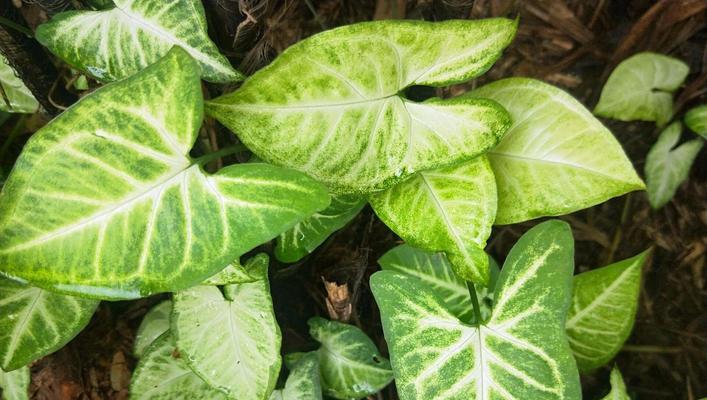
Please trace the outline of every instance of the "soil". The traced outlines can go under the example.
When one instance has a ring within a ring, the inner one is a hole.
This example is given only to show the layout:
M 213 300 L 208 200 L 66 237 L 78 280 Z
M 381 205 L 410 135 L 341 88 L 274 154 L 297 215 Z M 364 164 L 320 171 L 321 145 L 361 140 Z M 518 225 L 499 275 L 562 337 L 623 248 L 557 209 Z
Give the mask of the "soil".
M 520 17 L 519 36 L 487 75 L 468 84 L 437 90 L 440 96 L 454 96 L 484 82 L 510 76 L 529 76 L 550 82 L 570 92 L 591 110 L 609 73 L 617 63 L 636 52 L 650 50 L 675 56 L 689 63 L 691 73 L 676 97 L 677 115 L 707 100 L 707 2 L 703 0 L 615 0 L 611 1 L 549 0 L 520 1 L 504 0 L 370 0 L 356 1 L 334 0 L 204 0 L 213 40 L 240 70 L 249 74 L 265 65 L 288 46 L 321 30 L 360 21 L 393 18 L 436 20 L 501 16 Z M 707 244 L 707 154 L 704 149 L 693 166 L 689 180 L 681 186 L 673 200 L 659 211 L 651 210 L 644 192 L 632 193 L 561 218 L 572 225 L 576 241 L 576 273 L 654 249 L 645 267 L 639 309 L 633 333 L 615 361 L 623 373 L 630 395 L 640 399 L 696 399 L 707 396 L 707 291 L 705 287 L 705 251 Z M 347 321 L 362 327 L 386 353 L 378 312 L 367 282 L 369 275 L 377 270 L 376 260 L 387 250 L 402 242 L 367 208 L 345 228 L 335 234 L 311 255 L 295 265 L 271 264 L 271 283 L 276 313 L 283 333 L 283 353 L 316 348 L 307 332 L 306 319 L 316 315 Z M 131 353 L 135 332 L 144 313 L 166 295 L 129 302 L 103 302 L 87 328 L 61 350 L 32 365 L 32 399 L 125 399 L 135 360 Z M 639 171 L 643 170 L 646 154 L 659 133 L 652 124 L 606 121 Z M 86 6 L 77 0 L 14 1 L 0 7 L 0 14 L 31 28 L 61 9 Z M 54 80 L 45 97 L 55 113 L 84 94 L 72 89 L 69 69 L 44 52 L 45 73 Z M 0 167 L 8 172 L 27 138 L 49 118 L 37 115 L 19 122 L 15 116 L 0 127 L 0 137 L 4 143 L 15 125 L 22 132 L 0 159 Z M 500 262 L 523 232 L 540 221 L 495 228 L 488 249 Z M 195 152 L 211 151 L 236 142 L 233 135 L 213 121 L 206 122 Z M 585 399 L 598 399 L 608 392 L 609 365 L 582 377 Z M 397 399 L 393 385 L 370 399 Z M 205 84 L 205 94 L 215 96 L 232 89 Z M 257 249 L 271 251 L 270 244 Z

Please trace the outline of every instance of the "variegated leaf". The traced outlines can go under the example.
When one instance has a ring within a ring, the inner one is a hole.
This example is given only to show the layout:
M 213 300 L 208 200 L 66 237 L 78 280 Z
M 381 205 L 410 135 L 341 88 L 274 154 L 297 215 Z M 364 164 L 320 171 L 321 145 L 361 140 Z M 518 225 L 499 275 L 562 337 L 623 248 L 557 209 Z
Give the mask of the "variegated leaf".
M 281 364 L 280 350 L 281 334 L 274 314 L 267 276 L 268 256 L 260 253 L 250 267 L 252 277 L 257 275 L 258 281 L 224 286 L 223 291 L 213 286 L 197 286 L 175 294 L 172 327 L 178 347 L 193 371 L 211 386 L 225 393 L 232 399 L 267 399 L 275 387 Z
M 276 390 L 272 393 L 270 400 L 322 400 L 322 392 L 320 380 L 318 357 L 316 352 L 311 352 L 300 358 L 292 367 L 286 381 L 284 388 Z
M 598 116 L 626 121 L 640 120 L 645 121 L 654 121 L 660 126 L 665 125 L 673 115 L 673 94 L 684 81 L 690 71 L 688 65 L 678 59 L 655 53 L 643 52 L 630 57 L 622 62 L 614 69 L 602 90 L 600 99 L 594 111 Z
M 471 92 L 468 96 L 489 98 L 498 102 L 512 115 L 513 123 L 501 143 L 488 153 L 498 188 L 498 208 L 495 224 L 510 224 L 544 216 L 562 215 L 598 204 L 611 198 L 631 191 L 645 188 L 619 143 L 607 129 L 580 103 L 564 91 L 542 82 L 526 78 L 510 78 L 491 83 Z
M 416 279 L 391 271 L 376 272 L 371 278 L 371 287 L 381 312 L 384 331 L 389 347 L 399 395 L 402 400 L 421 399 L 579 399 L 581 395 L 578 374 L 563 328 L 570 297 L 573 262 L 573 243 L 569 226 L 560 221 L 548 221 L 529 230 L 512 249 L 501 272 L 495 289 L 496 301 L 490 318 L 482 324 L 470 324 L 451 313 L 439 293 Z
M 641 277 L 641 269 L 649 252 L 644 252 L 636 256 L 604 267 L 585 272 L 574 277 L 573 297 L 566 324 L 567 335 L 580 371 L 589 371 L 605 364 L 613 358 L 631 333 L 637 309 Z
M 188 156 L 202 120 L 202 96 L 197 66 L 183 50 L 176 48 L 160 61 L 130 78 L 104 87 L 87 96 L 36 133 L 25 147 L 0 195 L 0 272 L 25 279 L 39 286 L 101 298 L 132 298 L 162 291 L 175 291 L 201 282 L 250 249 L 272 238 L 328 204 L 328 195 L 322 186 L 300 173 L 263 164 L 243 164 L 228 166 L 212 176 L 203 172 L 199 161 Z
M 237 260 L 229 264 L 222 270 L 202 283 L 204 285 L 208 285 L 221 286 L 233 284 L 253 282 L 258 280 L 258 277 L 251 276 L 250 272 L 253 262 L 258 259 L 249 259 L 245 266 L 241 265 Z
M 22 80 L 16 75 L 15 71 L 8 63 L 7 59 L 0 53 L 0 111 L 12 113 L 33 113 L 38 110 L 39 104 L 34 96 L 26 86 Z
M 343 227 L 356 216 L 365 205 L 367 201 L 361 197 L 340 195 L 341 196 L 332 196 L 330 206 L 297 224 L 293 228 L 283 233 L 279 236 L 275 250 L 275 257 L 282 262 L 292 263 L 298 261 L 313 251 L 334 232 Z
M 30 371 L 29 367 L 26 366 L 9 372 L 0 371 L 0 398 L 4 400 L 29 400 Z
M 610 376 L 611 390 L 609 394 L 602 398 L 602 400 L 631 400 L 626 390 L 626 387 L 622 376 L 619 369 L 615 365 L 612 369 Z
M 216 82 L 229 82 L 243 80 L 243 76 L 231 67 L 228 61 L 208 37 L 206 19 L 202 3 L 198 0 L 114 0 L 115 7 L 101 11 L 68 11 L 54 16 L 50 21 L 39 26 L 36 31 L 36 39 L 51 51 L 71 65 L 88 73 L 100 81 L 108 82 L 131 76 L 161 58 L 174 46 L 182 47 L 199 63 L 201 76 L 206 80 Z
M 496 215 L 497 197 L 494 175 L 488 160 L 484 155 L 470 161 L 454 166 L 419 172 L 411 178 L 385 191 L 372 194 L 369 199 L 372 207 L 383 222 L 407 242 L 414 246 L 431 251 L 444 251 L 459 277 L 486 285 L 489 281 L 488 257 L 483 249 L 489 236 Z
M 317 352 L 319 361 L 322 388 L 325 395 L 341 400 L 357 399 L 374 394 L 386 386 L 392 381 L 393 377 L 389 361 L 380 355 L 375 345 L 367 335 L 357 327 L 339 322 L 326 320 L 315 316 L 308 321 L 311 336 L 322 344 Z
M 691 109 L 686 113 L 684 117 L 684 121 L 688 128 L 694 132 L 701 136 L 705 139 L 707 139 L 707 104 L 695 107 Z
M 33 361 L 53 352 L 60 348 L 72 339 L 87 325 L 99 302 L 95 300 L 85 299 L 58 294 L 0 277 L 0 367 L 7 372 L 27 365 Z
M 133 354 L 136 358 L 141 358 L 148 346 L 154 342 L 157 338 L 169 330 L 170 326 L 170 316 L 172 309 L 172 302 L 169 300 L 165 300 L 152 308 L 144 317 L 137 331 L 135 338 Z
M 386 188 L 417 171 L 462 162 L 484 152 L 498 142 L 509 123 L 507 113 L 495 103 L 479 99 L 433 99 L 420 103 L 401 97 L 402 90 L 413 85 L 443 86 L 468 80 L 487 71 L 515 35 L 516 22 L 504 18 L 473 21 L 456 20 L 434 23 L 419 21 L 375 21 L 345 26 L 318 34 L 289 48 L 270 64 L 245 81 L 240 89 L 207 103 L 207 111 L 239 136 L 254 153 L 270 162 L 300 170 L 324 183 L 336 194 L 363 194 Z

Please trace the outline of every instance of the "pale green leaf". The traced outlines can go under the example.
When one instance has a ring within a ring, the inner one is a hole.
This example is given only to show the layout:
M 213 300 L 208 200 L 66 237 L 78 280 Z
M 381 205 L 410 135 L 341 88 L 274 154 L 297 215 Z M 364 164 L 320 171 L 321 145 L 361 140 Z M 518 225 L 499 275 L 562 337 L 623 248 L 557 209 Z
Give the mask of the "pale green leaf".
M 85 299 L 58 294 L 0 277 L 0 367 L 7 371 L 17 369 L 57 350 L 72 339 L 87 325 L 99 302 L 95 300 Z
M 357 327 L 339 322 L 326 320 L 315 316 L 308 321 L 311 336 L 321 344 L 318 353 L 322 387 L 325 395 L 344 400 L 361 398 L 378 392 L 392 381 L 393 377 L 389 361 L 380 355 L 375 345 L 367 335 Z
M 580 371 L 589 371 L 605 364 L 616 355 L 630 334 L 633 326 L 638 304 L 642 266 L 646 259 L 648 252 L 644 252 L 636 256 L 607 266 L 582 273 L 574 277 L 572 304 L 569 311 L 566 324 L 567 335 Z
M 483 249 L 490 234 L 496 214 L 497 198 L 495 180 L 488 159 L 483 155 L 470 161 L 454 166 L 419 172 L 411 178 L 385 191 L 372 194 L 369 199 L 372 207 L 383 222 L 407 242 L 414 246 L 431 251 L 444 251 L 459 277 L 486 285 L 489 281 L 488 257 Z
M 250 275 L 249 271 L 252 266 L 251 264 L 258 259 L 250 259 L 245 266 L 241 265 L 237 260 L 229 264 L 222 270 L 202 283 L 204 285 L 212 285 L 219 286 L 242 283 L 253 282 L 259 279 Z
M 212 175 L 206 174 L 197 161 L 188 156 L 202 120 L 202 96 L 197 66 L 184 51 L 176 48 L 160 61 L 128 79 L 104 87 L 87 96 L 33 135 L 21 154 L 0 195 L 0 271 L 52 289 L 102 298 L 132 298 L 162 291 L 175 291 L 203 281 L 255 246 L 273 238 L 296 223 L 328 205 L 328 195 L 322 186 L 300 173 L 263 164 L 241 164 L 229 166 Z
M 607 128 L 603 125 L 575 99 L 564 91 L 542 82 L 526 78 L 509 78 L 486 85 L 472 92 L 467 96 L 489 98 L 498 102 L 511 114 L 513 123 L 501 143 L 488 153 L 498 187 L 498 209 L 495 224 L 510 224 L 544 216 L 564 215 L 602 202 L 630 191 L 643 189 L 644 185 L 618 142 Z
M 626 390 L 626 387 L 622 376 L 619 369 L 615 365 L 612 369 L 610 376 L 611 390 L 609 394 L 602 398 L 602 400 L 631 400 Z
M 697 156 L 704 144 L 704 140 L 700 138 L 694 139 L 677 146 L 682 132 L 681 122 L 675 122 L 662 131 L 657 141 L 650 150 L 646 158 L 645 171 L 649 203 L 655 210 L 668 203 L 672 198 L 680 185 L 688 178 L 690 169 Z
M 706 139 L 707 139 L 707 104 L 695 107 L 691 109 L 686 113 L 684 117 L 684 121 L 688 128 L 699 135 Z
M 152 308 L 144 317 L 137 331 L 134 344 L 133 355 L 137 358 L 141 358 L 147 347 L 151 344 L 160 336 L 169 330 L 170 326 L 170 316 L 172 309 L 172 302 L 169 300 L 165 300 Z
M 495 102 L 473 99 L 431 99 L 421 103 L 410 101 L 402 96 L 403 89 L 415 85 L 444 86 L 474 78 L 488 70 L 514 36 L 517 22 L 506 19 L 487 19 L 472 21 L 455 20 L 435 23 L 420 21 L 381 21 L 361 23 L 338 28 L 315 35 L 292 46 L 271 63 L 248 79 L 239 90 L 207 103 L 207 111 L 239 136 L 252 151 L 267 161 L 300 170 L 324 183 L 335 193 L 363 194 L 386 188 L 415 172 L 471 159 L 496 144 L 509 124 L 508 115 Z
M 100 81 L 108 82 L 131 76 L 161 58 L 174 46 L 180 47 L 198 62 L 201 76 L 206 80 L 214 82 L 229 82 L 243 80 L 243 75 L 233 69 L 228 61 L 208 37 L 205 13 L 200 0 L 114 0 L 115 7 L 102 11 L 67 11 L 54 16 L 50 21 L 39 26 L 36 31 L 37 40 L 55 54 L 74 67 L 88 73 Z
M 259 277 L 258 281 L 225 286 L 222 293 L 216 286 L 197 286 L 175 294 L 172 327 L 178 347 L 192 370 L 209 384 L 225 393 L 232 399 L 267 399 L 275 387 L 281 364 L 280 350 L 281 334 L 275 318 L 267 277 L 268 256 L 260 253 L 251 267 L 251 275 Z
M 9 372 L 5 372 L 0 369 L 0 399 L 7 400 L 29 400 L 30 370 L 28 366 L 23 367 Z
M 37 111 L 39 107 L 38 102 L 30 91 L 25 85 L 23 81 L 17 76 L 14 70 L 8 63 L 7 59 L 0 53 L 0 111 L 15 113 L 33 113 Z
M 444 300 L 437 291 L 417 279 L 391 271 L 376 272 L 371 278 L 371 288 L 381 311 L 384 332 L 389 348 L 398 391 L 402 400 L 421 399 L 579 399 L 581 395 L 577 369 L 564 333 L 564 320 L 570 300 L 573 263 L 573 243 L 569 225 L 558 221 L 548 221 L 533 228 L 524 235 L 512 249 L 502 269 L 495 288 L 496 300 L 490 319 L 479 326 L 461 320 L 449 311 Z
M 184 361 L 184 357 L 174 344 L 171 334 L 166 332 L 153 342 L 146 350 L 145 355 L 141 359 L 133 373 L 130 388 L 130 400 L 186 400 L 201 399 L 218 400 L 226 398 L 222 393 L 212 388 L 192 371 Z
M 688 65 L 678 59 L 655 53 L 643 52 L 635 55 L 623 61 L 614 69 L 602 90 L 600 99 L 594 111 L 597 116 L 625 121 L 641 120 L 646 121 L 655 121 L 657 125 L 661 126 L 669 122 L 673 114 L 673 94 L 684 81 L 690 71 Z
M 312 352 L 304 355 L 295 362 L 292 366 L 284 388 L 274 391 L 269 400 L 322 400 L 322 392 L 320 380 L 318 357 L 316 352 Z
M 313 251 L 333 233 L 344 226 L 355 217 L 366 204 L 366 200 L 358 197 L 340 195 L 342 196 L 332 196 L 330 206 L 297 224 L 295 227 L 283 233 L 279 236 L 275 250 L 275 255 L 278 260 L 289 263 L 296 262 Z

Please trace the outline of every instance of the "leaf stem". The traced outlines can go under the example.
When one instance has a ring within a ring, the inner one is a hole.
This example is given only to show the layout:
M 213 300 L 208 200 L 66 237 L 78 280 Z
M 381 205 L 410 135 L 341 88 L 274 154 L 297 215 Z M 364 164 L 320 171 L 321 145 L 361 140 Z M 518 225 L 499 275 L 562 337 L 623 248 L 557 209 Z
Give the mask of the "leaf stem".
M 14 22 L 7 18 L 0 16 L 0 25 L 4 25 L 15 30 L 20 32 L 24 34 L 28 37 L 33 37 L 33 33 L 30 29 L 23 26 Z
M 229 155 L 242 152 L 248 150 L 246 146 L 241 144 L 226 147 L 218 151 L 204 155 L 195 159 L 194 160 L 194 164 L 198 164 L 202 165 L 223 157 Z
M 477 295 L 473 282 L 467 280 L 467 285 L 473 306 L 474 314 L 476 320 L 476 324 L 479 325 L 483 322 L 482 320 L 480 308 Z

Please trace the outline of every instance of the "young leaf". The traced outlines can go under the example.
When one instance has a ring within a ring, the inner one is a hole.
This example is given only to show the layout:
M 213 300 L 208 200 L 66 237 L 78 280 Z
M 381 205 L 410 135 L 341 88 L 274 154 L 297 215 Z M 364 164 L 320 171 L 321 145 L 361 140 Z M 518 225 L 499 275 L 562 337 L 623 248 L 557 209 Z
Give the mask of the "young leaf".
M 101 298 L 132 298 L 162 291 L 174 291 L 201 282 L 250 249 L 272 238 L 328 204 L 328 195 L 322 186 L 300 173 L 263 164 L 242 164 L 229 166 L 212 175 L 207 174 L 187 155 L 195 140 L 202 118 L 202 97 L 197 66 L 183 50 L 176 48 L 160 61 L 128 79 L 104 87 L 87 96 L 36 133 L 25 147 L 0 195 L 0 270 L 43 287 Z
M 133 355 L 137 358 L 141 358 L 144 354 L 147 347 L 151 344 L 160 336 L 169 330 L 170 326 L 170 316 L 172 309 L 172 302 L 169 300 L 165 300 L 152 308 L 144 317 L 137 331 L 134 344 Z
M 33 113 L 38 110 L 39 104 L 33 95 L 20 78 L 16 74 L 14 70 L 8 63 L 7 59 L 0 53 L 0 111 L 12 113 Z
M 222 393 L 212 388 L 192 371 L 186 364 L 181 353 L 175 346 L 170 333 L 166 331 L 148 347 L 133 373 L 130 386 L 130 399 L 141 400 L 177 400 L 210 399 L 216 400 L 227 399 Z
M 491 83 L 473 91 L 466 96 L 489 98 L 498 102 L 512 115 L 513 123 L 501 143 L 488 153 L 498 188 L 498 208 L 495 224 L 510 224 L 545 216 L 561 215 L 589 207 L 630 191 L 644 189 L 644 185 L 613 135 L 576 100 L 564 91 L 542 82 L 526 78 L 510 78 Z
M 684 121 L 688 128 L 699 135 L 706 139 L 707 139 L 707 104 L 695 107 L 691 109 L 686 113 L 684 117 Z
M 321 344 L 318 353 L 322 387 L 325 395 L 344 400 L 361 398 L 374 394 L 390 383 L 393 377 L 389 361 L 380 355 L 375 345 L 365 333 L 355 326 L 315 317 L 308 321 L 311 336 Z
M 380 308 L 385 336 L 389 347 L 399 395 L 402 400 L 421 399 L 488 399 L 493 398 L 516 399 L 580 399 L 579 375 L 564 333 L 564 320 L 570 300 L 573 263 L 573 244 L 569 225 L 559 221 L 548 221 L 531 229 L 513 247 L 502 269 L 495 289 L 496 302 L 489 320 L 479 325 L 470 325 L 449 312 L 440 293 L 416 279 L 391 271 L 376 272 L 371 278 L 371 289 Z
M 270 397 L 270 400 L 322 400 L 322 391 L 320 381 L 318 357 L 316 352 L 311 352 L 301 357 L 292 367 L 284 388 L 274 391 Z
M 566 327 L 568 338 L 580 371 L 589 371 L 605 364 L 616 355 L 632 330 L 638 304 L 642 266 L 646 259 L 648 250 L 634 257 L 600 268 L 585 272 L 574 277 L 572 305 L 567 318 Z
M 4 400 L 29 400 L 30 370 L 28 366 L 23 367 L 9 372 L 0 371 L 0 397 Z
M 626 390 L 626 387 L 619 369 L 615 365 L 612 369 L 610 376 L 611 390 L 609 394 L 602 398 L 602 400 L 631 400 Z
M 332 197 L 329 207 L 296 224 L 295 227 L 283 233 L 279 236 L 275 250 L 275 257 L 282 262 L 292 263 L 297 261 L 313 251 L 336 230 L 340 229 L 356 216 L 365 205 L 367 200 L 358 197 L 341 195 Z
M 33 361 L 53 352 L 60 348 L 72 339 L 87 325 L 99 302 L 95 300 L 85 299 L 58 294 L 0 277 L 0 367 L 7 372 L 27 365 Z
M 240 89 L 207 103 L 207 111 L 239 136 L 252 151 L 267 161 L 300 170 L 324 183 L 336 194 L 366 194 L 372 191 L 384 189 L 418 171 L 461 162 L 484 152 L 498 142 L 509 123 L 507 113 L 494 102 L 476 99 L 433 99 L 419 103 L 404 98 L 400 92 L 413 85 L 442 86 L 465 81 L 480 75 L 489 69 L 515 35 L 516 22 L 504 18 L 473 21 L 456 20 L 434 23 L 419 21 L 377 21 L 345 26 L 318 34 L 289 48 L 270 64 L 249 78 Z
M 260 253 L 250 269 L 251 275 L 259 277 L 256 282 L 228 285 L 223 288 L 223 292 L 213 286 L 197 286 L 175 294 L 172 326 L 177 346 L 194 372 L 210 385 L 227 394 L 230 399 L 266 399 L 274 389 L 281 364 L 280 350 L 281 334 L 274 314 L 267 276 L 268 256 Z
M 488 256 L 483 249 L 490 234 L 496 213 L 497 200 L 496 187 L 492 170 L 488 160 L 484 155 L 458 165 L 420 172 L 411 178 L 385 191 L 372 194 L 369 200 L 376 213 L 393 231 L 410 244 L 430 251 L 444 251 L 456 273 L 462 278 L 487 285 L 489 280 Z
M 651 205 L 655 210 L 667 204 L 671 200 L 678 188 L 688 177 L 690 169 L 693 163 L 704 144 L 704 140 L 700 138 L 694 139 L 677 146 L 682 132 L 681 122 L 675 122 L 662 131 L 657 141 L 650 150 L 646 158 L 645 171 L 647 186 L 648 198 Z
M 36 31 L 36 39 L 52 52 L 74 67 L 88 73 L 100 81 L 108 82 L 131 76 L 164 56 L 174 45 L 188 52 L 199 64 L 201 76 L 206 80 L 214 82 L 229 82 L 242 80 L 244 76 L 232 68 L 228 61 L 208 37 L 206 19 L 202 3 L 198 0 L 155 1 L 149 0 L 114 0 L 115 7 L 104 11 L 67 11 L 54 16 L 50 21 L 39 26 Z
M 678 59 L 650 52 L 643 52 L 630 57 L 622 62 L 614 69 L 602 90 L 601 97 L 593 113 L 599 116 L 626 121 L 640 120 L 645 121 L 655 121 L 658 126 L 663 126 L 669 121 L 673 114 L 673 92 L 679 88 L 689 73 L 689 66 Z

